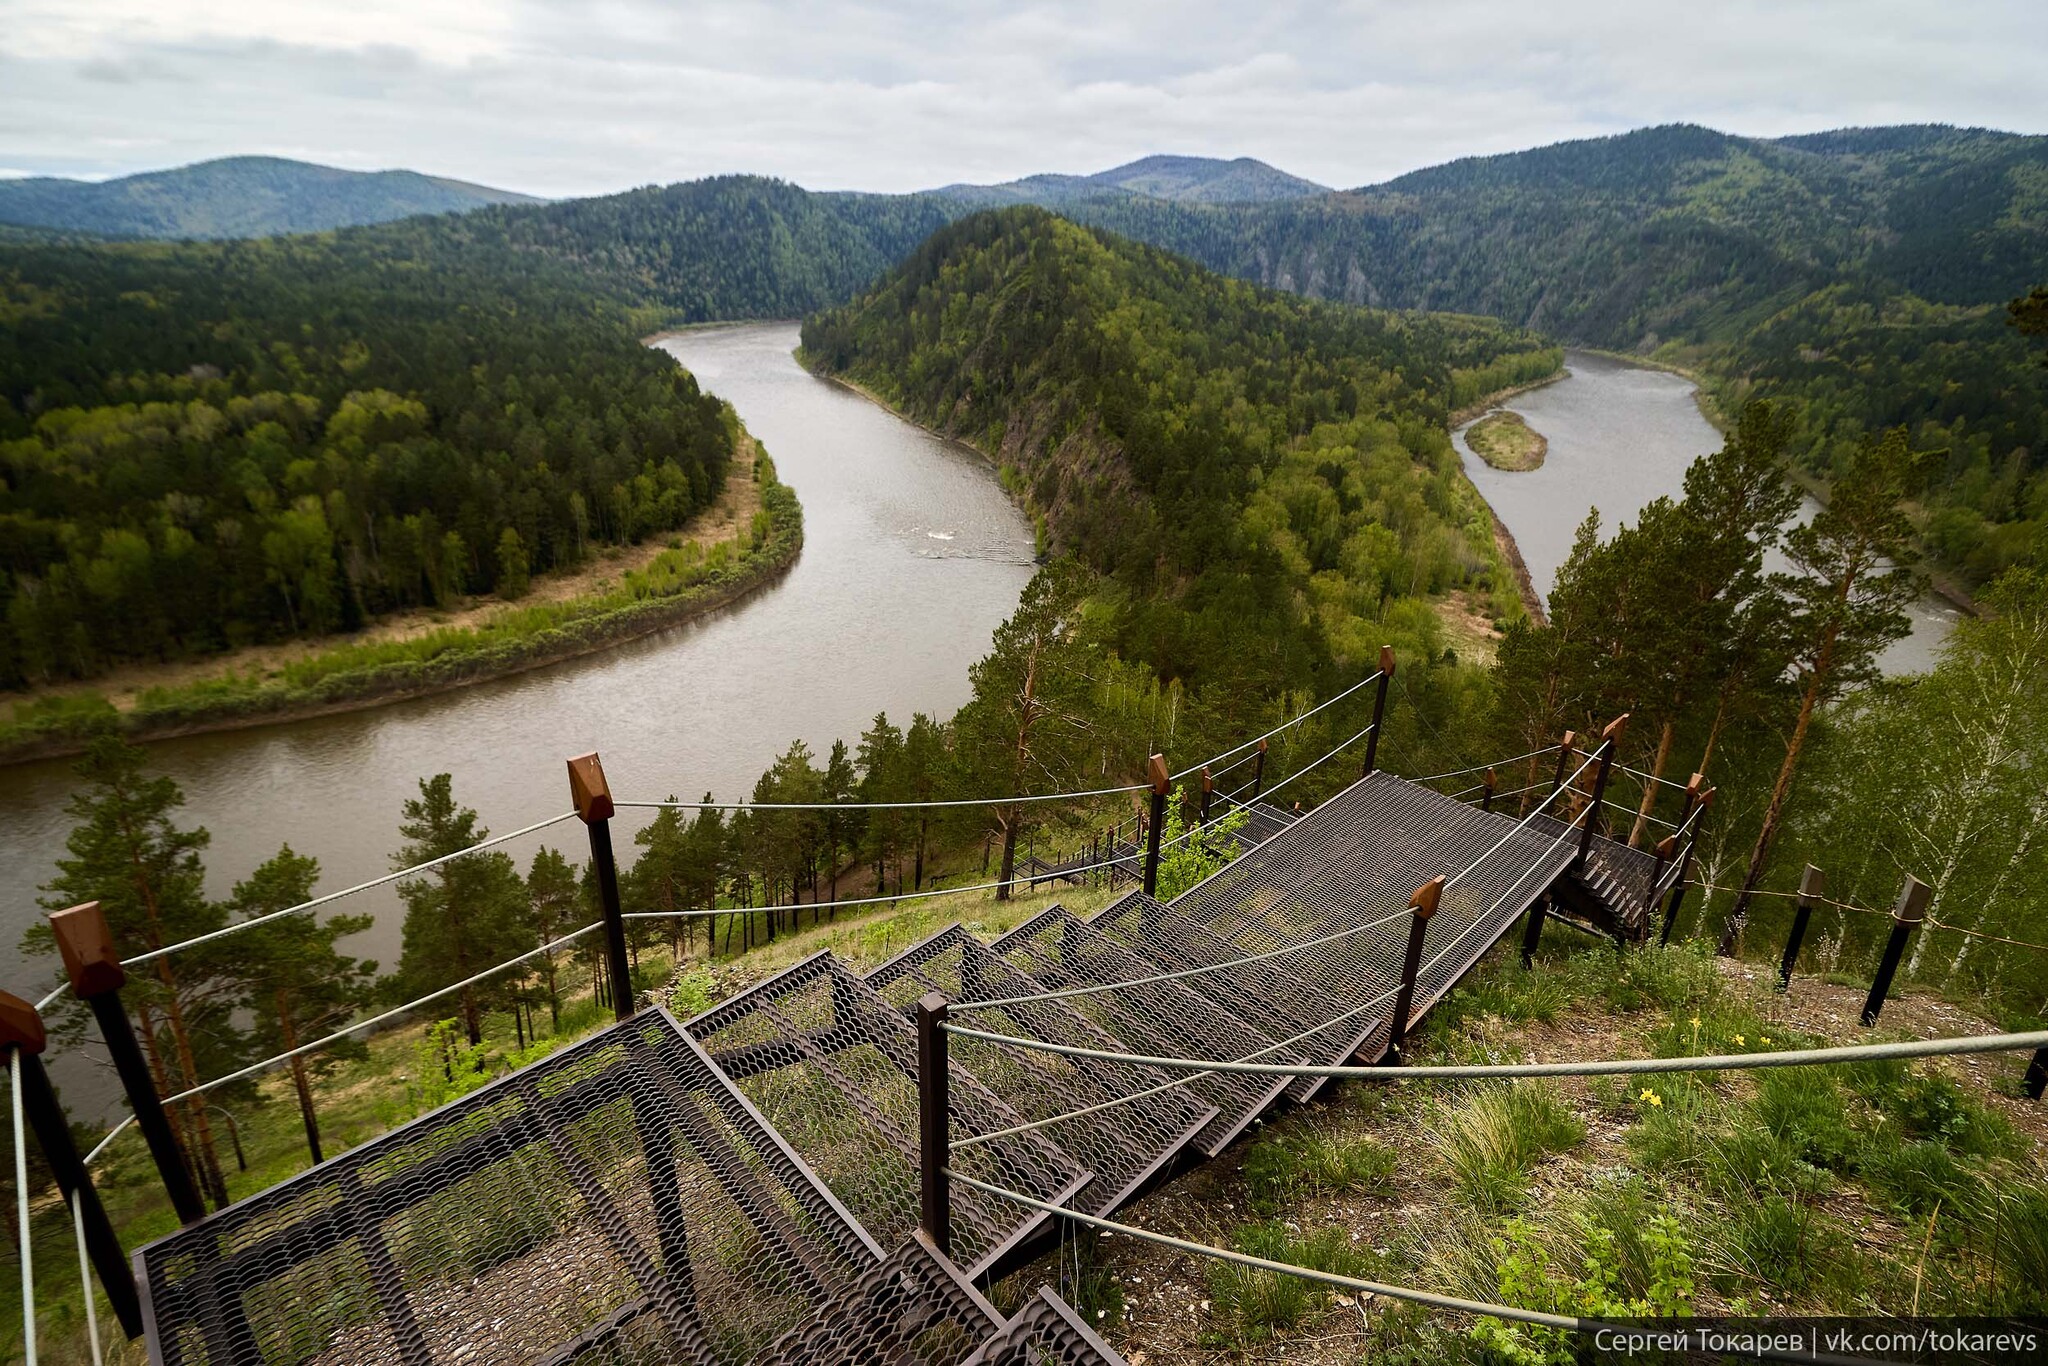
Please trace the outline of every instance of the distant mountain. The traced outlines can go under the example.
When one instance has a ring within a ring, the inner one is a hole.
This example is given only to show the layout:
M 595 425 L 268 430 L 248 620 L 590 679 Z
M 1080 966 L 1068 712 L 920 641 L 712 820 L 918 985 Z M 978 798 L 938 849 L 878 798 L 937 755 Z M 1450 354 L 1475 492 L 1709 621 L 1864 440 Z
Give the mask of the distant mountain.
M 493 204 L 537 202 L 530 196 L 404 170 L 356 172 L 287 159 L 249 156 L 222 159 L 100 182 L 41 177 L 0 181 L 0 223 L 126 238 L 245 238 L 314 231 L 382 222 L 418 215 L 457 212 Z
M 1056 208 L 1092 199 L 1134 196 L 1192 204 L 1268 203 L 1330 193 L 1329 188 L 1284 172 L 1251 157 L 1232 160 L 1155 154 L 1091 176 L 1042 174 L 996 185 L 951 185 L 930 193 L 979 208 L 1026 203 Z

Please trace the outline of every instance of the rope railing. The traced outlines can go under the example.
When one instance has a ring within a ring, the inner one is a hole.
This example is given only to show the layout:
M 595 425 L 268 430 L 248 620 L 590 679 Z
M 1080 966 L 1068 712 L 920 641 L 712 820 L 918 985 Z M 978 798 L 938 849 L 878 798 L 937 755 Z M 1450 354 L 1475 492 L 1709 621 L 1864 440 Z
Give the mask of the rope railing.
M 1204 766 L 1213 765 L 1240 753 L 1254 748 L 1263 741 L 1267 741 L 1381 679 L 1385 670 L 1376 671 L 1328 699 L 1261 735 L 1225 750 L 1210 758 L 1171 775 L 1171 780 L 1178 781 L 1199 773 Z
M 2048 944 L 2011 938 L 1961 926 L 1927 915 L 1921 923 L 1928 928 L 2032 950 L 2048 952 Z M 1840 900 L 1823 895 L 1809 894 L 1807 898 L 1811 904 L 1890 919 L 1892 911 Z M 1754 888 L 1750 890 L 1750 896 L 1797 900 L 1802 895 L 1795 891 Z M 1696 885 L 1706 891 L 1733 895 L 1740 894 L 1742 889 L 1701 882 Z
M 1579 1076 L 1606 1076 L 1735 1071 L 2031 1050 L 2048 1046 L 2048 1030 L 1745 1054 L 1507 1064 L 1414 1065 L 1395 1068 L 1368 1066 L 1264 1063 L 1241 1060 L 1176 1058 L 1092 1048 L 995 1033 L 947 1023 L 939 1026 L 953 1036 L 1069 1057 L 1108 1061 L 1165 1069 L 1275 1076 L 1387 1080 L 1414 1079 L 1468 1080 Z
M 457 859 L 464 858 L 537 832 L 575 817 L 572 810 L 511 832 L 488 838 L 470 846 L 292 906 L 249 919 L 175 943 L 159 947 L 121 960 L 122 967 L 133 967 L 293 915 L 307 912 L 345 897 L 410 877 Z
M 258 1073 L 278 1064 L 329 1045 L 351 1035 L 387 1021 L 483 981 L 508 968 L 562 948 L 603 925 L 599 921 L 408 1002 L 344 1027 L 328 1035 L 163 1098 L 164 1105 L 173 1104 Z
M 1091 984 L 1026 995 L 980 1001 L 961 1001 L 951 1007 L 956 1011 L 975 1009 L 993 1009 L 1041 1001 L 1060 1000 L 1200 977 L 1231 968 L 1245 966 L 1304 951 L 1354 936 L 1374 928 L 1408 918 L 1411 912 L 1404 910 L 1322 936 L 1231 960 L 1116 982 Z M 1462 878 L 1515 837 L 1558 794 L 1554 793 L 1527 815 L 1506 835 L 1458 873 L 1455 878 Z M 1524 873 L 1515 886 L 1529 874 Z M 1222 875 L 1220 870 L 1210 878 Z M 1594 762 L 1590 756 L 1584 763 Z
M 1580 1319 L 1457 1297 L 1307 1268 L 1197 1242 L 1084 1213 L 976 1179 L 948 1168 L 944 1174 L 950 1179 L 987 1194 L 1104 1231 L 1193 1254 L 1279 1274 L 1291 1275 L 1346 1289 L 1400 1299 L 1450 1311 L 1498 1317 L 1551 1328 L 1578 1329 L 1586 1322 Z

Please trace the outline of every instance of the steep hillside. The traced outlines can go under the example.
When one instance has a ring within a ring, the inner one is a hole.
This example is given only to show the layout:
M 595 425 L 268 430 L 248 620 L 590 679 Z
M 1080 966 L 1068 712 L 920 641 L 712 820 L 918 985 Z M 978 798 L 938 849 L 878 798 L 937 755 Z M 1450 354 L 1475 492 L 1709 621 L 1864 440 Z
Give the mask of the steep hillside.
M 0 222 L 117 237 L 170 238 L 237 238 L 311 232 L 422 215 L 464 211 L 490 204 L 535 202 L 529 196 L 405 170 L 356 172 L 280 158 L 250 156 L 227 158 L 97 183 L 44 177 L 0 182 Z
M 859 301 L 806 322 L 803 353 L 813 366 L 867 386 L 920 420 L 972 441 L 999 461 L 1057 551 L 1070 551 L 1120 584 L 1115 631 L 1120 646 L 1168 676 L 1202 680 L 1224 672 L 1293 683 L 1332 663 L 1355 671 L 1389 634 L 1441 653 L 1424 599 L 1466 586 L 1492 593 L 1505 611 L 1515 598 L 1493 547 L 1487 513 L 1461 474 L 1443 428 L 1454 397 L 1550 373 L 1559 356 L 1529 335 L 1480 319 L 1405 316 L 1313 303 L 1217 276 L 1186 261 L 1032 209 L 980 214 L 941 231 Z

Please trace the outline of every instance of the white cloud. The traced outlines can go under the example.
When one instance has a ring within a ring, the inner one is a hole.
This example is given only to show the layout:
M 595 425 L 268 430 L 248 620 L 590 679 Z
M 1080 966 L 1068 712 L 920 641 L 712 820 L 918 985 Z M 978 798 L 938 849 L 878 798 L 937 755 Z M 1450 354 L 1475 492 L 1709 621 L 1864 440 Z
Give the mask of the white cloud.
M 290 0 L 9 0 L 0 46 L 0 160 L 41 173 L 112 174 L 234 153 L 265 152 L 360 167 L 405 166 L 557 196 L 728 171 L 762 171 L 819 188 L 907 189 L 1050 170 L 1089 171 L 1153 151 L 1256 156 L 1328 184 L 1356 186 L 1441 160 L 1681 119 L 1754 134 L 1780 134 L 1867 122 L 1944 121 L 2048 132 L 2048 92 L 2032 75 L 2048 56 L 2048 31 L 2033 0 L 1818 0 L 1811 4 L 1460 0 L 1248 5 L 969 0 L 966 4 L 810 3 L 806 0 Z

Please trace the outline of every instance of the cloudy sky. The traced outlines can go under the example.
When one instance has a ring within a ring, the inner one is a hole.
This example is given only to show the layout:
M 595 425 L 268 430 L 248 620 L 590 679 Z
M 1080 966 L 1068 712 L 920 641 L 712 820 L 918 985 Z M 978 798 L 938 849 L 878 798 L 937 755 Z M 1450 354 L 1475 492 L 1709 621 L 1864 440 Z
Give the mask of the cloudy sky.
M 1042 2 L 911 4 L 696 0 L 0 0 L 0 172 L 101 177 L 241 152 L 283 155 L 360 169 L 402 166 L 548 195 L 584 194 L 735 170 L 776 174 L 815 188 L 910 189 L 1053 170 L 1091 172 L 1152 151 L 1257 157 L 1326 184 L 1351 187 L 1452 158 L 1684 119 L 1752 135 L 1928 120 L 2048 133 L 2048 29 L 2039 0 L 1631 0 L 1361 0 L 1351 4 Z

